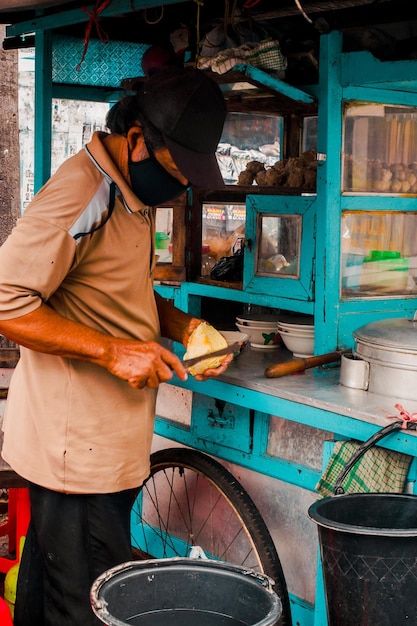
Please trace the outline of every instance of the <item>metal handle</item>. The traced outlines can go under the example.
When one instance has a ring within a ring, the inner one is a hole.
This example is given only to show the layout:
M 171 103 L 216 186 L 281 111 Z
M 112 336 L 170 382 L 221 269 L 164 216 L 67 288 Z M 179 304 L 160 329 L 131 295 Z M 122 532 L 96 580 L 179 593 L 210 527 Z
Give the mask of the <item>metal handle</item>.
M 403 424 L 403 420 L 398 420 L 388 425 L 375 433 L 367 440 L 361 444 L 361 445 L 352 456 L 336 480 L 333 492 L 334 495 L 341 495 L 345 493 L 342 483 L 345 478 L 356 463 L 366 452 L 370 448 L 379 441 L 393 431 L 401 429 Z M 407 430 L 416 429 L 416 423 L 409 423 L 407 426 Z

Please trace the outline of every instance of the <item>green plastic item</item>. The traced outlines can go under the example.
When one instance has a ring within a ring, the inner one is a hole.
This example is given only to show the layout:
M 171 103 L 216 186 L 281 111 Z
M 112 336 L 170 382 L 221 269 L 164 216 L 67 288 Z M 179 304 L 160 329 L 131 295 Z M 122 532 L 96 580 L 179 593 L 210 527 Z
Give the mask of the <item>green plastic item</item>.
M 14 618 L 14 609 L 16 601 L 16 596 L 17 582 L 19 570 L 20 561 L 10 568 L 5 577 L 4 584 L 4 599 L 10 611 L 12 619 Z M 22 555 L 25 539 L 23 535 L 20 539 L 19 547 L 20 551 L 19 554 Z

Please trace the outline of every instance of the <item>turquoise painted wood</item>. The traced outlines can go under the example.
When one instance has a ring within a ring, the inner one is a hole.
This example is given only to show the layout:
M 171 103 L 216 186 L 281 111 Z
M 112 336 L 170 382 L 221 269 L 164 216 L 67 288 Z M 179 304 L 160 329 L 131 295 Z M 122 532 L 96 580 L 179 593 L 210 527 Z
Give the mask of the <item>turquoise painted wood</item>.
M 367 53 L 342 54 L 342 34 L 334 32 L 322 36 L 320 54 L 320 85 L 301 90 L 296 90 L 251 68 L 244 67 L 247 75 L 301 102 L 311 103 L 317 96 L 319 108 L 318 180 L 316 198 L 286 198 L 262 196 L 248 197 L 248 224 L 247 237 L 256 240 L 256 214 L 274 211 L 278 207 L 303 212 L 309 237 L 303 240 L 302 254 L 304 258 L 301 281 L 283 289 L 283 281 L 254 276 L 254 254 L 245 250 L 244 291 L 209 285 L 184 283 L 178 288 L 158 286 L 157 290 L 183 309 L 198 316 L 202 297 L 281 308 L 316 315 L 316 353 L 352 345 L 352 330 L 366 322 L 387 317 L 411 316 L 416 307 L 416 297 L 371 300 L 363 299 L 344 301 L 340 299 L 340 223 L 342 210 L 374 210 L 415 211 L 416 198 L 341 195 L 342 120 L 343 100 L 387 102 L 417 106 L 416 90 L 417 61 L 382 63 Z M 336 438 L 367 439 L 379 429 L 375 424 L 357 420 L 348 415 L 296 402 L 218 380 L 199 383 L 190 378 L 184 383 L 174 379 L 173 383 L 197 394 L 190 430 L 162 417 L 156 420 L 155 432 L 167 438 L 208 452 L 219 458 L 313 492 L 320 473 L 304 465 L 302 458 L 297 463 L 269 456 L 267 450 L 270 415 L 278 415 L 285 419 L 333 433 Z M 9 26 L 6 32 L 10 37 L 36 31 L 36 121 L 35 188 L 39 189 L 50 174 L 51 96 L 112 101 L 118 93 L 83 86 L 65 87 L 51 84 L 51 29 L 69 24 L 86 22 L 85 12 L 74 10 Z M 318 575 L 315 608 L 292 596 L 293 622 L 305 626 L 326 626 L 323 588 Z M 417 457 L 417 437 L 400 431 L 380 444 Z M 103 14 L 110 15 L 158 5 L 157 1 L 113 0 Z M 175 345 L 179 355 L 183 349 Z
M 368 52 L 364 51 L 344 54 L 341 60 L 342 65 L 341 67 L 342 81 L 343 85 L 350 85 L 360 87 L 377 87 L 403 91 L 403 97 L 407 97 L 407 92 L 417 91 L 417 80 L 415 71 L 416 65 L 415 60 L 408 60 L 399 62 L 385 61 L 381 61 Z
M 36 193 L 49 178 L 51 169 L 52 120 L 52 85 L 51 78 L 52 72 L 51 35 L 50 31 L 37 31 L 35 38 L 35 117 L 34 136 L 35 152 L 34 189 Z
M 230 448 L 248 454 L 252 451 L 252 434 L 253 410 L 236 406 L 223 400 L 196 393 L 193 397 L 193 411 L 191 429 L 191 435 L 201 442 L 210 442 L 223 448 Z
M 245 247 L 245 258 L 243 288 L 245 293 L 274 294 L 278 297 L 282 308 L 291 308 L 294 304 L 288 301 L 299 300 L 314 301 L 314 284 L 313 269 L 315 257 L 316 215 L 316 197 L 269 196 L 265 197 L 250 195 L 246 201 L 246 228 L 247 238 L 252 241 L 253 245 Z M 300 243 L 300 261 L 299 276 L 261 276 L 256 273 L 257 253 L 259 246 L 259 242 L 255 242 L 257 235 L 257 223 L 263 216 L 298 216 L 302 220 Z
M 338 323 L 340 257 L 340 209 L 342 121 L 341 90 L 339 77 L 342 41 L 341 33 L 333 32 L 320 43 L 320 73 L 318 121 L 318 160 L 319 164 L 317 179 L 317 231 L 315 289 L 315 322 L 316 327 L 315 350 L 318 354 L 328 352 L 336 348 L 339 342 L 337 333 Z
M 234 70 L 242 72 L 245 76 L 252 79 L 260 84 L 265 86 L 285 96 L 294 101 L 307 104 L 311 104 L 315 102 L 315 97 L 306 92 L 280 80 L 261 70 L 255 67 L 247 65 L 241 65 L 237 64 L 233 69 Z
M 261 411 L 260 415 L 277 415 L 286 419 L 331 433 L 335 433 L 341 438 L 351 438 L 365 441 L 381 428 L 380 426 L 353 418 L 341 412 L 327 410 L 301 402 L 297 403 L 276 396 L 246 388 L 243 381 L 242 386 L 235 385 L 218 380 L 209 380 L 202 383 L 190 378 L 185 382 L 173 378 L 172 384 L 185 389 L 241 407 Z M 275 459 L 268 458 L 263 465 L 260 458 L 266 449 L 266 440 L 264 437 L 265 448 L 256 460 L 257 466 L 251 464 L 249 453 L 243 452 L 239 449 L 236 456 L 233 450 L 224 450 L 214 441 L 210 443 L 210 450 L 216 450 L 216 455 L 232 461 L 240 457 L 240 464 L 251 469 L 264 468 L 264 473 L 284 480 L 289 477 L 282 473 L 284 465 L 291 473 L 291 464 L 282 464 Z M 417 437 L 405 431 L 399 431 L 383 440 L 379 445 L 417 457 Z M 185 430 L 179 425 L 162 419 L 155 431 L 163 436 L 180 440 L 182 443 L 195 444 L 199 434 L 191 430 Z M 306 474 L 296 472 L 287 482 L 313 490 L 315 485 L 305 479 Z M 381 399 L 381 417 L 392 408 L 389 404 L 384 409 L 384 399 Z M 235 422 L 237 439 L 241 436 L 239 432 L 239 418 Z M 235 416 L 239 415 L 234 408 Z M 240 448 L 238 443 L 235 448 Z

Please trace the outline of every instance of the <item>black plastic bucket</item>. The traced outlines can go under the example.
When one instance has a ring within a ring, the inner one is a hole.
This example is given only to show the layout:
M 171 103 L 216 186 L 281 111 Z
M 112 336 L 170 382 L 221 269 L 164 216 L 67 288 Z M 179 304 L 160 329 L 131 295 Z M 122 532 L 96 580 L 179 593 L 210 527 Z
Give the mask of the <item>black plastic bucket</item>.
M 362 493 L 329 497 L 315 502 L 308 510 L 309 517 L 317 523 L 326 596 L 328 622 L 329 626 L 410 626 L 417 623 L 417 496 L 400 494 Z
M 273 581 L 267 577 L 242 567 L 204 559 L 175 559 L 166 559 L 128 562 L 108 570 L 96 580 L 91 589 L 91 603 L 94 612 L 101 621 L 108 626 L 259 626 L 273 626 L 281 616 L 281 602 L 272 588 Z

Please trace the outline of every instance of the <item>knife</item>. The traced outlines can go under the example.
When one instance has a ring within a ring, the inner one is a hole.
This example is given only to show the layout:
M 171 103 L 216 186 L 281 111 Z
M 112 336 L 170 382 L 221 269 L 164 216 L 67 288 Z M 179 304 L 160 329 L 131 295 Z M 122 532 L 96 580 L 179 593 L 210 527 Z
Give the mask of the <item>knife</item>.
M 182 363 L 186 369 L 187 368 L 201 361 L 212 358 L 229 354 L 229 353 L 233 353 L 238 350 L 240 346 L 239 342 L 234 342 L 236 343 L 231 344 L 224 348 L 213 352 L 207 353 L 191 358 L 183 360 Z

